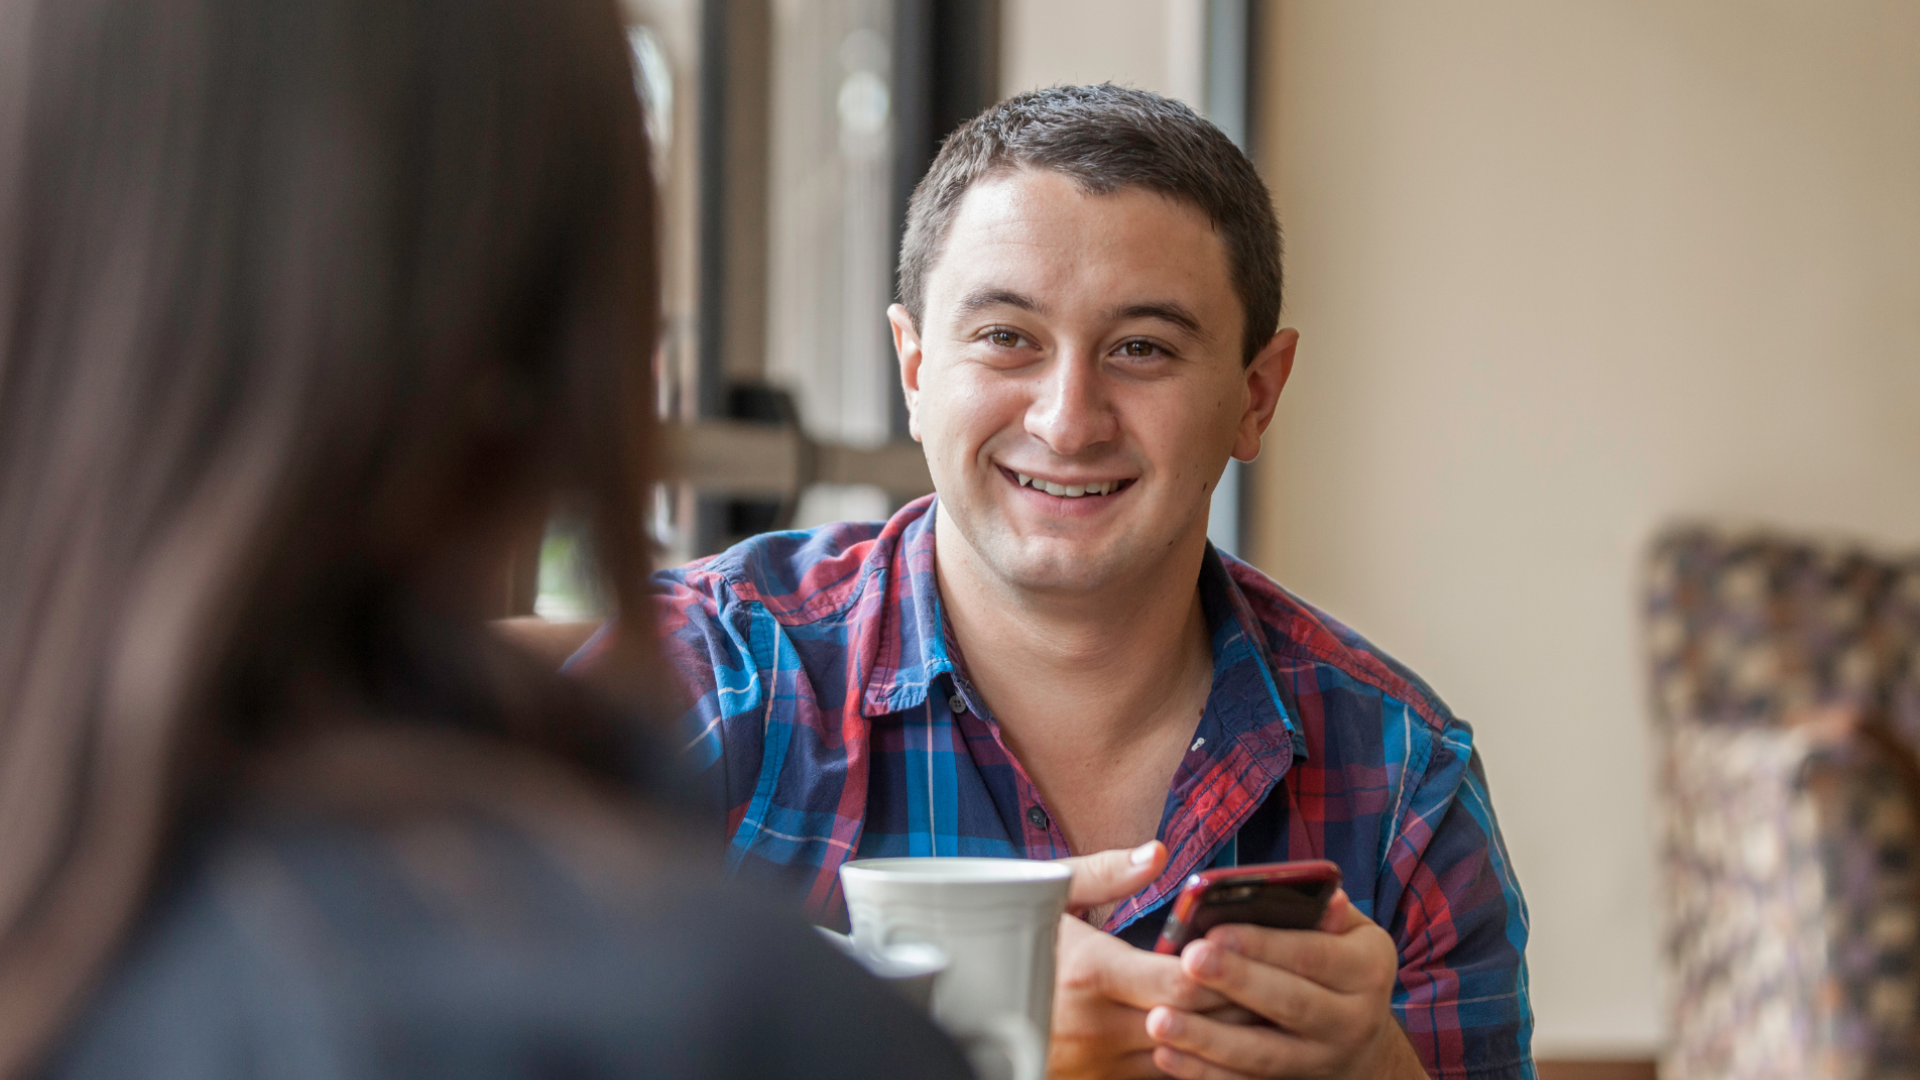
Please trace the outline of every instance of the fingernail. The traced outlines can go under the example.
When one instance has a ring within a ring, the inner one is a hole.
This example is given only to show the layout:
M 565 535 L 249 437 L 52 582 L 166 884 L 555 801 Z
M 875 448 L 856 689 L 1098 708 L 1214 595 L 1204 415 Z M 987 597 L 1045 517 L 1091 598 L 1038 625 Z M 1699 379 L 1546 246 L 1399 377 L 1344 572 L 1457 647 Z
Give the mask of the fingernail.
M 1157 1006 L 1149 1012 L 1146 1025 L 1149 1034 L 1157 1038 L 1165 1038 L 1177 1035 L 1179 1031 L 1179 1021 L 1171 1009 L 1164 1006 Z
M 1219 965 L 1218 949 L 1207 940 L 1191 943 L 1182 954 L 1192 974 L 1204 976 L 1214 975 Z
M 1136 866 L 1148 864 L 1153 859 L 1155 843 L 1150 841 L 1133 850 L 1130 854 L 1129 859 L 1130 863 Z

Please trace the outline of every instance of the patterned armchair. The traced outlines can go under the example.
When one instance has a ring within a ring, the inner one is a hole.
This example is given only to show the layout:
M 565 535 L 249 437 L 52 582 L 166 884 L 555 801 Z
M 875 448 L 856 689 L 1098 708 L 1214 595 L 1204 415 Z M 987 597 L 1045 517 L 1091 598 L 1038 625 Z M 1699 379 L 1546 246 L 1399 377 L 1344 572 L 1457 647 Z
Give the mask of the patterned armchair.
M 1661 1065 L 1664 1080 L 1920 1078 L 1920 758 L 1920 557 L 1886 560 L 1847 547 L 1796 542 L 1759 534 L 1683 528 L 1661 537 L 1651 555 L 1647 628 L 1664 793 L 1667 956 L 1673 999 L 1673 1041 Z

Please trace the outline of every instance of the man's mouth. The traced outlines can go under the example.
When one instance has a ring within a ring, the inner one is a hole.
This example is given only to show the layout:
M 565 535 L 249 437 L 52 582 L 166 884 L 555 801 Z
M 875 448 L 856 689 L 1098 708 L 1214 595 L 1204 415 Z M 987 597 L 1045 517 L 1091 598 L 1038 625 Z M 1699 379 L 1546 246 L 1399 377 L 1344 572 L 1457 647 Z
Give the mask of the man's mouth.
M 1014 479 L 1018 485 L 1063 498 L 1078 498 L 1110 495 L 1132 484 L 1132 478 L 1072 484 L 1057 483 L 1002 467 L 1002 471 Z

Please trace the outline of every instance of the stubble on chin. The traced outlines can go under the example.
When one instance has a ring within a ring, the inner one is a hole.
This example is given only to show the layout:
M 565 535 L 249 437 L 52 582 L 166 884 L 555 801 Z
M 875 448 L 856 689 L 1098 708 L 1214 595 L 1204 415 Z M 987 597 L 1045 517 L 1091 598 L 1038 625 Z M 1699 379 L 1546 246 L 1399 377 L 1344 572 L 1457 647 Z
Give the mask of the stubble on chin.
M 977 522 L 961 520 L 961 515 L 949 515 L 949 520 L 965 540 L 977 572 L 1005 588 L 1028 594 L 1086 594 L 1096 592 L 1114 583 L 1126 561 L 1121 546 L 1110 542 L 1092 547 L 1054 538 L 1022 536 L 1003 522 L 995 522 L 982 529 Z

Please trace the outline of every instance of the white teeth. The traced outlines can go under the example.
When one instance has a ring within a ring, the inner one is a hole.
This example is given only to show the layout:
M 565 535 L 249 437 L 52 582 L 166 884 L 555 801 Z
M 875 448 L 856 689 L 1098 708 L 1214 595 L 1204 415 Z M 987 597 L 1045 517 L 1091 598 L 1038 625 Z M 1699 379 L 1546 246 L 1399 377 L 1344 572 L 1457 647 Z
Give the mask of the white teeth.
M 1110 494 L 1118 490 L 1123 482 L 1115 481 L 1073 485 L 1063 485 L 1050 482 L 1043 479 L 1016 472 L 1015 475 L 1020 486 L 1032 488 L 1059 497 L 1072 498 L 1097 495 L 1102 496 Z

